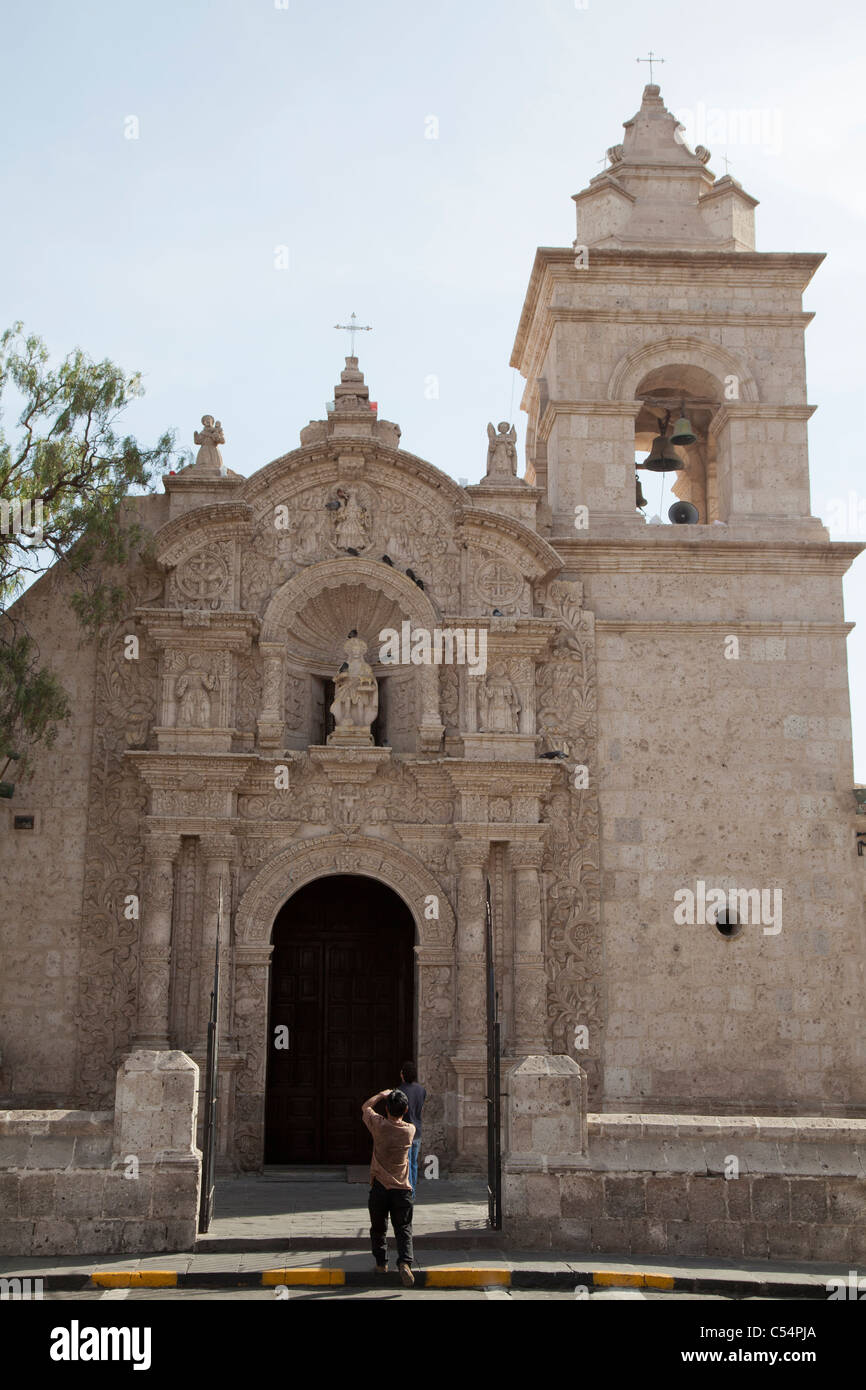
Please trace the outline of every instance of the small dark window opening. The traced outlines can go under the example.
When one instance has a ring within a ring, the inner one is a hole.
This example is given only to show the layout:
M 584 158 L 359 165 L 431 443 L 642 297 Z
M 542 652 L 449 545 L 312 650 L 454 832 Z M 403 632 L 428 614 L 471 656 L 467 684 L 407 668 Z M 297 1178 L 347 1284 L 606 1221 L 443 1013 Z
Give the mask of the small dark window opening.
M 333 679 L 324 679 L 323 684 L 323 731 L 319 742 L 323 745 L 327 743 L 328 735 L 334 731 L 336 721 L 331 711 L 331 706 L 335 698 L 335 683 Z
M 14 815 L 14 830 L 35 830 L 35 815 Z
M 728 939 L 732 939 L 739 935 L 742 929 L 737 913 L 728 909 L 720 909 L 716 916 L 715 924 L 720 934 Z
M 383 678 L 378 681 L 378 700 L 377 715 L 371 726 L 371 731 L 374 745 L 378 747 L 386 746 L 385 715 L 385 688 L 386 682 Z

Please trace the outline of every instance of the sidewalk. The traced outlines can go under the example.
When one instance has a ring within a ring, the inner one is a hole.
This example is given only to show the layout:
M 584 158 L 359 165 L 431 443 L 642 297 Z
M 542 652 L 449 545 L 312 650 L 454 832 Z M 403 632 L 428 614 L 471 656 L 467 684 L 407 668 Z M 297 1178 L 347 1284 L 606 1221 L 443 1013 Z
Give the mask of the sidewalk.
M 813 1266 L 760 1262 L 692 1261 L 686 1264 L 654 1259 L 590 1256 L 577 1252 L 507 1252 L 499 1244 L 481 1252 L 450 1248 L 425 1249 L 416 1256 L 416 1286 L 446 1288 L 502 1286 L 527 1289 L 558 1289 L 577 1293 L 597 1287 L 624 1287 L 784 1299 L 801 1298 L 828 1299 L 827 1280 L 847 1277 L 850 1271 L 839 1266 Z M 162 1255 L 138 1258 L 123 1255 L 40 1259 L 13 1257 L 0 1258 L 0 1277 L 43 1280 L 43 1291 L 73 1291 L 97 1287 L 223 1288 L 227 1290 L 290 1285 L 313 1287 L 343 1285 L 367 1287 L 399 1286 L 393 1241 L 389 1241 L 391 1274 L 376 1276 L 369 1252 L 345 1248 L 336 1242 L 331 1250 L 290 1250 L 275 1257 L 263 1252 Z
M 256 1178 L 223 1179 L 216 1184 L 214 1217 L 208 1234 L 200 1237 L 195 1247 L 198 1254 L 237 1252 L 328 1249 L 369 1250 L 369 1218 L 367 1210 L 369 1170 L 365 1168 L 363 1181 L 280 1181 Z M 488 1228 L 486 1182 L 476 1176 L 418 1183 L 412 1228 L 418 1248 L 434 1245 L 457 1248 L 502 1244 L 499 1235 Z

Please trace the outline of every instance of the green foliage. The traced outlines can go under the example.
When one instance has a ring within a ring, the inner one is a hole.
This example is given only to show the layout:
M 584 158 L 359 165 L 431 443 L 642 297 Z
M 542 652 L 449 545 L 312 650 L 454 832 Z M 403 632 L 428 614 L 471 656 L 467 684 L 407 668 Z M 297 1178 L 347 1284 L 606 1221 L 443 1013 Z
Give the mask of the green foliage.
M 131 437 L 117 434 L 117 418 L 133 399 L 143 394 L 139 374 L 128 375 L 110 361 L 94 362 L 77 348 L 56 367 L 50 365 L 48 352 L 40 337 L 24 334 L 20 322 L 0 336 L 0 502 L 5 512 L 0 518 L 0 747 L 52 741 L 59 721 L 69 716 L 68 700 L 56 675 L 40 665 L 38 647 L 8 607 L 29 581 L 60 562 L 76 577 L 70 605 L 84 632 L 92 632 L 121 613 L 125 592 L 117 577 L 133 553 L 147 553 L 149 538 L 124 505 L 127 494 L 151 488 L 151 480 L 173 467 L 174 436 L 167 432 L 148 450 Z M 2 423 L 11 403 L 18 412 L 16 437 L 9 440 Z
M 0 767 L 10 752 L 22 753 L 23 748 L 42 742 L 49 746 L 55 739 L 59 722 L 69 717 L 70 709 L 67 695 L 56 675 L 39 664 L 39 651 L 29 633 L 18 631 L 0 639 Z M 20 778 L 26 764 L 22 757 L 16 775 Z

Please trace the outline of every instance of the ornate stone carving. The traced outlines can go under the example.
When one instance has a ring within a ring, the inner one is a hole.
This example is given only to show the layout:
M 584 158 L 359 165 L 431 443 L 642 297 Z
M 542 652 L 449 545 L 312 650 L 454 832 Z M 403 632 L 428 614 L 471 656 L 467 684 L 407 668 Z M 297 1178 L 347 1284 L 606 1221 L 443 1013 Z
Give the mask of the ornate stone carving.
M 443 665 L 440 675 L 441 709 L 447 735 L 455 734 L 459 729 L 460 720 L 459 713 L 459 679 L 456 665 Z
M 556 748 L 573 756 L 576 762 L 586 764 L 588 750 L 595 742 L 596 689 L 594 665 L 594 614 L 580 607 L 579 598 L 567 581 L 554 581 L 540 598 L 545 614 L 559 619 L 562 625 L 552 644 L 551 659 L 539 665 L 536 689 L 538 731 L 546 735 L 550 750 Z
M 503 561 L 494 559 L 481 564 L 475 572 L 474 582 L 476 593 L 483 606 L 490 610 L 498 607 L 504 615 L 518 611 L 524 588 L 524 577 L 515 566 Z
M 325 504 L 331 517 L 331 543 L 334 549 L 343 553 L 352 550 L 361 555 L 371 547 L 374 537 L 373 515 L 376 503 L 372 490 L 366 484 L 349 487 L 338 486 Z
M 262 680 L 261 661 L 257 652 L 239 653 L 237 660 L 237 695 L 234 720 L 235 727 L 240 731 L 249 735 L 255 730 L 258 713 L 262 703 Z
M 177 701 L 177 727 L 206 728 L 211 727 L 211 693 L 218 688 L 218 677 L 215 672 L 204 670 L 198 663 L 195 658 L 191 656 L 184 671 L 176 679 L 174 688 Z
M 223 722 L 227 681 L 231 666 L 231 653 L 170 648 L 164 654 L 163 706 L 162 721 L 165 727 L 176 727 L 180 729 L 206 729 L 219 727 Z
M 575 789 L 572 766 L 562 768 L 563 784 L 548 797 L 541 818 L 551 826 L 546 865 L 549 872 L 547 923 L 547 1013 L 552 1026 L 553 1052 L 572 1054 L 587 1071 L 591 1098 L 598 1100 L 601 1085 L 600 1068 L 603 1022 L 596 739 L 596 691 L 593 614 L 580 606 L 580 588 L 565 581 L 554 581 L 541 597 L 545 613 L 558 619 L 561 626 L 553 640 L 550 660 L 539 668 L 538 721 L 551 747 L 560 747 L 588 770 L 588 788 Z M 580 1023 L 589 1029 L 589 1050 L 574 1051 L 574 1027 Z
M 268 995 L 268 960 L 272 948 L 268 946 L 262 951 L 239 951 L 235 971 L 233 1010 L 236 1038 L 245 1062 L 235 1076 L 234 1113 L 234 1138 L 235 1152 L 241 1168 L 253 1171 L 261 1165 L 263 1149 Z
M 420 860 L 397 845 L 359 836 L 346 839 L 331 835 L 299 841 L 282 850 L 267 864 L 242 896 L 236 915 L 236 933 L 238 941 L 246 944 L 267 943 L 277 911 L 292 893 L 315 878 L 333 872 L 364 873 L 379 879 L 394 889 L 413 911 L 422 943 L 430 945 L 451 945 L 455 930 L 454 912 L 441 885 Z M 439 899 L 439 919 L 426 919 L 423 912 L 425 900 L 431 894 Z
M 291 730 L 299 730 L 305 727 L 308 711 L 308 684 L 309 678 L 304 678 L 290 674 L 286 680 L 285 717 L 285 725 Z
M 183 560 L 178 566 L 174 574 L 174 590 L 182 602 L 199 609 L 217 610 L 222 604 L 230 588 L 232 557 L 232 542 L 220 542 L 198 551 Z
M 478 700 L 478 711 L 479 729 L 484 732 L 518 732 L 520 711 L 522 707 L 519 695 L 509 675 L 507 665 L 501 661 L 494 664 L 487 676 L 479 681 Z

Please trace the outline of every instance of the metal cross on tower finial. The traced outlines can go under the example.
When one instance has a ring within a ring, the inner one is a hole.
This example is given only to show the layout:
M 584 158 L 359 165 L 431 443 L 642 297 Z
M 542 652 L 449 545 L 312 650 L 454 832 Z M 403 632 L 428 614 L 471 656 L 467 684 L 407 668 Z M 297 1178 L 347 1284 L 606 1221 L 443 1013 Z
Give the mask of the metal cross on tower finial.
M 354 310 L 350 317 L 350 323 L 343 325 L 334 325 L 335 329 L 348 331 L 350 335 L 350 356 L 355 357 L 354 344 L 354 337 L 357 332 L 362 331 L 372 331 L 372 325 L 361 325 L 357 323 Z
M 728 175 L 729 171 L 729 160 L 726 154 L 722 158 L 725 164 L 726 176 Z
M 665 60 L 655 56 L 652 50 L 650 50 L 648 58 L 638 58 L 635 60 L 639 62 L 643 61 L 648 62 L 650 66 L 650 82 L 652 85 L 653 79 L 653 73 L 652 69 L 654 63 L 663 64 Z

